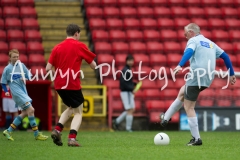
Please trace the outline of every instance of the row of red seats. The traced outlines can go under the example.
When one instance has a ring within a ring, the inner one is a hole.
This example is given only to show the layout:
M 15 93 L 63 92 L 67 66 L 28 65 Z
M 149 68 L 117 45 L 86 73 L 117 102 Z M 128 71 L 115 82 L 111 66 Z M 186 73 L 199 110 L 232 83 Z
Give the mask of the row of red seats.
M 175 53 L 182 54 L 186 46 L 186 41 L 179 43 L 173 41 L 165 42 L 162 43 L 157 41 L 152 41 L 150 42 L 145 42 L 147 43 L 139 42 L 129 42 L 131 43 L 123 42 L 114 42 L 110 43 L 106 42 L 96 42 L 94 45 L 94 49 L 96 54 L 105 53 L 111 54 L 126 53 L 124 54 L 131 53 L 131 54 L 138 53 L 166 53 L 164 54 L 171 53 Z M 240 42 L 232 44 L 225 42 L 216 42 L 218 46 L 219 46 L 228 53 L 231 54 L 238 54 L 240 49 Z
M 11 6 L 9 7 L 10 6 L 6 6 L 8 7 L 0 8 L 0 19 L 1 17 L 5 18 L 12 17 L 17 18 L 21 17 L 19 18 L 37 18 L 37 14 L 35 9 L 34 7 L 30 7 L 26 6 L 20 8 Z
M 136 7 L 138 8 L 130 7 L 120 7 L 122 8 L 114 7 L 106 7 L 102 8 L 98 7 L 88 7 L 86 11 L 86 14 L 87 18 L 103 18 L 110 18 L 108 17 L 115 18 L 124 18 L 128 17 L 139 18 L 150 17 L 161 18 L 165 17 L 170 18 L 177 18 L 181 17 L 186 18 L 186 17 L 191 18 L 197 17 L 206 18 L 240 18 L 240 8 L 236 8 L 228 7 L 225 6 L 221 8 L 211 7 L 200 8 L 198 7 L 188 7 L 190 8 L 182 7 L 170 7 L 172 8 L 164 7 Z
M 144 54 L 135 53 L 134 55 L 133 53 L 135 64 L 135 66 L 138 67 L 140 61 L 142 62 L 142 66 L 147 67 L 150 69 L 145 68 L 146 70 L 150 72 L 151 71 L 151 67 L 157 70 L 158 71 L 161 65 L 162 66 L 174 67 L 174 65 L 178 65 L 182 57 L 182 54 L 168 53 L 170 54 L 164 55 L 166 54 L 152 53 L 148 55 Z M 114 65 L 118 67 L 118 69 L 122 69 L 120 68 L 126 64 L 125 59 L 127 56 L 127 54 L 118 54 L 114 55 L 104 54 L 98 54 L 97 56 L 97 60 L 98 64 L 101 64 L 106 63 L 112 65 L 114 59 L 115 63 Z M 235 56 L 235 55 L 228 54 L 234 67 L 237 66 L 239 66 L 240 62 L 240 56 L 239 54 Z M 219 59 L 216 61 L 217 66 L 222 67 L 221 69 L 226 69 L 222 66 L 226 66 L 224 64 L 224 61 L 221 59 Z M 167 74 L 170 74 L 170 72 L 171 71 L 167 70 Z M 107 67 L 103 69 L 105 70 L 104 71 L 108 69 Z M 219 70 L 219 68 L 216 69 Z
M 108 29 L 106 30 L 117 29 L 123 30 L 130 29 L 182 29 L 188 24 L 192 22 L 197 24 L 199 25 L 201 29 L 208 29 L 213 30 L 217 29 L 228 30 L 233 29 L 238 30 L 240 26 L 240 20 L 238 19 L 231 19 L 211 18 L 207 19 L 199 18 L 188 19 L 184 18 L 177 18 L 173 19 L 169 18 L 160 18 L 156 19 L 152 18 L 140 18 L 142 19 L 134 18 L 126 18 L 122 19 L 114 18 L 103 19 L 99 18 L 90 18 L 89 21 L 89 28 L 90 30 L 99 29 Z
M 84 5 L 85 7 L 94 6 L 154 6 L 198 6 L 217 6 L 221 7 L 228 6 L 234 7 L 235 6 L 240 6 L 240 1 L 238 0 L 84 0 Z
M 6 18 L 5 20 L 1 19 L 0 20 L 0 29 L 18 29 L 22 30 L 21 29 L 25 30 L 30 29 L 39 30 L 39 25 L 37 19 L 33 18 L 23 18 L 22 20 L 17 18 Z
M 182 29 L 176 31 L 176 30 L 147 30 L 149 29 L 142 30 L 130 29 L 125 31 L 119 30 L 112 30 L 108 31 L 102 30 L 93 30 L 91 33 L 92 40 L 93 42 L 104 41 L 108 42 L 119 41 L 129 41 L 127 42 L 136 41 L 146 41 L 144 42 L 153 41 L 163 41 L 161 42 L 168 41 L 187 41 L 185 36 L 184 34 L 184 30 Z M 232 30 L 228 31 L 220 30 L 214 30 L 211 32 L 207 30 L 201 30 L 201 34 L 202 34 L 206 37 L 214 41 L 235 42 L 240 42 L 240 30 Z
M 16 41 L 27 41 L 25 42 L 33 41 L 37 41 L 41 42 L 42 40 L 42 38 L 40 32 L 37 30 L 25 30 L 25 31 L 14 29 L 15 30 L 12 29 L 8 30 L 0 30 L 0 41 L 9 41 L 7 42 Z
M 32 54 L 28 56 L 24 55 L 25 54 L 20 54 L 20 58 L 19 58 L 21 62 L 22 62 L 27 66 L 31 66 L 29 67 L 36 66 L 41 66 L 45 67 L 46 63 L 43 55 L 41 54 Z M 1 53 L 0 54 L 1 57 L 0 62 L 0 66 L 5 66 L 7 65 L 9 60 L 9 56 L 7 54 Z
M 34 0 L 1 0 L 0 2 L 0 6 L 20 6 L 18 7 L 25 6 L 30 6 L 34 7 Z
M 0 53 L 7 53 L 10 51 L 8 50 L 14 49 L 18 49 L 21 55 L 22 54 L 28 54 L 28 55 L 37 53 L 40 54 L 44 54 L 44 49 L 41 42 L 33 41 L 26 42 L 26 43 L 19 41 L 7 43 L 2 41 L 0 41 Z

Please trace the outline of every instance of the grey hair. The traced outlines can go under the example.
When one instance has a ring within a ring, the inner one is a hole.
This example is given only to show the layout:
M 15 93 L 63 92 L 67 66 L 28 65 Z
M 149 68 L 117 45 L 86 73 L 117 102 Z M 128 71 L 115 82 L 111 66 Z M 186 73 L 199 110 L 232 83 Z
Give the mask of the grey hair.
M 191 23 L 186 26 L 185 27 L 186 30 L 188 31 L 192 31 L 196 34 L 199 34 L 200 32 L 200 28 L 197 24 L 193 23 Z

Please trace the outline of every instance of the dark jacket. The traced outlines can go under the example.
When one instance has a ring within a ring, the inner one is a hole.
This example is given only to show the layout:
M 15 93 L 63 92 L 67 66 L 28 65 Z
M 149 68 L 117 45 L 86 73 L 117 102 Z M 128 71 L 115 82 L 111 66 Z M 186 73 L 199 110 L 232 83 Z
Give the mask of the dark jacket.
M 131 75 L 128 71 L 126 74 L 124 73 L 128 70 L 131 70 L 129 66 L 127 64 L 122 70 L 123 75 L 121 73 L 120 80 L 120 90 L 123 91 L 128 91 L 132 92 L 134 90 L 135 84 L 133 81 L 133 74 L 132 73 L 132 78 L 130 79 L 129 79 Z M 126 75 L 125 79 L 124 80 L 124 76 Z M 127 80 L 129 81 L 126 81 Z

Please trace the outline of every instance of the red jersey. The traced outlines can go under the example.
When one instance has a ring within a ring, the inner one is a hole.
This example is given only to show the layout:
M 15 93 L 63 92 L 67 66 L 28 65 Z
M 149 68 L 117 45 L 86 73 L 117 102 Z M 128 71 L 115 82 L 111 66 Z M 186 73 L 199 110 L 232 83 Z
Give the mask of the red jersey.
M 52 51 L 49 59 L 49 63 L 53 65 L 55 67 L 56 75 L 54 82 L 55 89 L 77 90 L 81 89 L 80 82 L 80 77 L 81 75 L 80 70 L 81 64 L 83 59 L 89 64 L 93 61 L 96 55 L 90 51 L 89 50 L 86 45 L 81 42 L 78 41 L 71 38 L 67 39 L 66 39 L 62 42 L 54 47 Z

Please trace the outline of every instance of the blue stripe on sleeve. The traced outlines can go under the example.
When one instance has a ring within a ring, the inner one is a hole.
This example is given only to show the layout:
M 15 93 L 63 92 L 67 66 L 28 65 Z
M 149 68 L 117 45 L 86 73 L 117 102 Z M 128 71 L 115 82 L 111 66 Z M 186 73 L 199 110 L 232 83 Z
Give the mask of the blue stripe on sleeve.
M 181 67 L 185 65 L 185 64 L 192 56 L 194 52 L 193 49 L 189 48 L 188 47 L 185 51 L 183 56 L 180 62 L 179 61 L 179 66 L 181 66 Z
M 229 57 L 227 53 L 224 52 L 220 55 L 221 56 L 219 57 L 223 59 L 225 64 L 228 70 L 229 68 L 230 70 L 230 76 L 234 75 L 234 70 L 231 62 Z
M 1 84 L 2 88 L 3 88 L 4 92 L 8 92 L 6 85 L 7 84 Z

